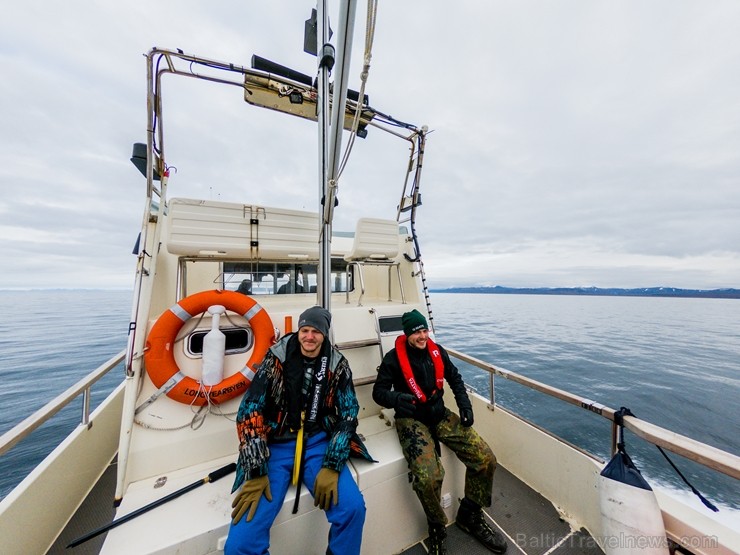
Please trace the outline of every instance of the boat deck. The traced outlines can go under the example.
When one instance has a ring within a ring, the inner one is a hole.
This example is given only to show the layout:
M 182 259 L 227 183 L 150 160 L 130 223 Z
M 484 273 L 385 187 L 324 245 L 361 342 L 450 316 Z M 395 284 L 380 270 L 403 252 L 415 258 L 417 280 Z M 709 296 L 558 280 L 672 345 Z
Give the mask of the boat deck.
M 604 555 L 593 538 L 584 530 L 572 530 L 569 524 L 562 520 L 552 504 L 505 469 L 499 465 L 495 475 L 492 507 L 486 510 L 487 519 L 490 525 L 504 534 L 509 544 L 507 555 L 567 555 L 571 554 L 594 555 Z M 48 553 L 53 554 L 86 555 L 99 553 L 106 534 L 101 535 L 74 548 L 67 549 L 66 545 L 72 540 L 97 527 L 105 525 L 113 519 L 113 509 L 110 502 L 115 480 L 115 465 L 112 465 L 98 483 L 94 495 L 103 495 L 96 501 L 90 497 Z M 474 539 L 453 525 L 448 526 L 447 548 L 450 554 L 482 555 L 491 553 Z M 401 555 L 423 555 L 427 553 L 427 545 L 425 540 L 403 551 Z M 101 511 L 101 507 L 109 508 L 107 512 Z
M 593 555 L 603 555 L 603 552 L 586 530 L 572 530 L 569 524 L 562 520 L 552 504 L 499 465 L 495 475 L 492 507 L 485 510 L 489 525 L 505 535 L 509 545 L 506 555 L 568 555 L 572 554 Z M 452 524 L 448 526 L 447 549 L 449 554 L 483 555 L 491 553 L 473 538 Z M 427 553 L 427 545 L 426 540 L 404 551 L 401 555 L 423 555 Z
M 107 534 L 103 533 L 73 548 L 66 547 L 69 543 L 91 531 L 107 525 L 115 518 L 115 509 L 113 505 L 113 501 L 115 490 L 117 465 L 113 462 L 106 470 L 81 506 L 47 553 L 47 555 L 97 555 L 101 549 Z

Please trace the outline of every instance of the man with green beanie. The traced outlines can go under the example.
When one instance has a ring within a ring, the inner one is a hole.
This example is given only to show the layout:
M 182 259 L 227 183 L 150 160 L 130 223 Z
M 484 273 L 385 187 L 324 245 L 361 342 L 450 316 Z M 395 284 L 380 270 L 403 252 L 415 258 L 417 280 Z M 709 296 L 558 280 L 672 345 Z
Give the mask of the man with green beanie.
M 396 339 L 395 348 L 386 354 L 378 370 L 378 376 L 373 389 L 373 399 L 381 406 L 395 409 L 395 424 L 405 458 L 411 471 L 413 487 L 421 503 L 429 525 L 429 554 L 442 555 L 447 553 L 445 545 L 447 519 L 440 502 L 444 472 L 439 453 L 439 441 L 451 449 L 466 467 L 465 494 L 457 514 L 456 525 L 474 537 L 493 553 L 505 553 L 507 545 L 503 537 L 487 524 L 481 508 L 491 504 L 492 481 L 497 460 L 488 445 L 472 428 L 473 418 L 472 406 L 459 371 L 451 361 L 447 352 L 430 338 L 427 321 L 417 309 L 402 315 L 403 334 Z M 459 416 L 446 408 L 443 399 L 445 379 L 450 387 L 459 411 Z

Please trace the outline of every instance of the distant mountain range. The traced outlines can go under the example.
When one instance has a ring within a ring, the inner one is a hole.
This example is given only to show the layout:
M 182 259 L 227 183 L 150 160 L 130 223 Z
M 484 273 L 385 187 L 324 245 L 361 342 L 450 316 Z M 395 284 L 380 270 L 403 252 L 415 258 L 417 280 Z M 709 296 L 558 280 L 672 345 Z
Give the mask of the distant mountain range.
M 454 287 L 442 289 L 430 289 L 434 292 L 456 293 L 495 294 L 561 295 L 598 296 L 678 297 L 707 298 L 725 298 L 740 299 L 740 289 L 726 289 L 704 290 L 684 289 L 668 287 L 656 287 L 625 289 L 621 288 L 575 287 L 535 288 L 517 288 L 498 286 L 493 287 L 488 286 L 484 287 Z

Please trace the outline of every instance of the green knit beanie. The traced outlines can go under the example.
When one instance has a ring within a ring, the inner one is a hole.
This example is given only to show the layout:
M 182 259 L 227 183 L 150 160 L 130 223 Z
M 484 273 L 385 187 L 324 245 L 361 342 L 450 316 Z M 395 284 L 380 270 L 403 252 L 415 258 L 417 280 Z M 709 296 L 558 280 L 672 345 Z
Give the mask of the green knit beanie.
M 402 315 L 402 324 L 405 335 L 408 336 L 422 329 L 429 329 L 425 317 L 417 310 L 415 309 Z

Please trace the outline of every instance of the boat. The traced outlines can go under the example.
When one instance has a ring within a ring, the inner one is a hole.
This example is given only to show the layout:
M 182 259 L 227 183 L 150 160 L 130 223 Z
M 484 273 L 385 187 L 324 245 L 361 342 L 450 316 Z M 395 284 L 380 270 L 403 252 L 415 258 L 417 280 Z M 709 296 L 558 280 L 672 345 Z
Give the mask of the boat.
M 154 48 L 147 53 L 147 143 L 135 143 L 131 160 L 146 178 L 128 346 L 0 438 L 1 456 L 67 405 L 82 398 L 82 421 L 0 504 L 0 552 L 9 555 L 56 553 L 149 554 L 222 554 L 231 517 L 233 472 L 238 446 L 233 418 L 256 365 L 274 340 L 294 330 L 300 312 L 316 304 L 332 310 L 331 341 L 349 360 L 360 405 L 358 431 L 376 462 L 352 459 L 348 463 L 368 506 L 362 550 L 366 555 L 426 553 L 427 521 L 412 491 L 391 412 L 376 405 L 370 396 L 379 362 L 401 332 L 401 315 L 415 308 L 426 316 L 434 330 L 433 297 L 427 285 L 416 221 L 428 128 L 400 120 L 370 105 L 364 79 L 358 91 L 349 90 L 347 70 L 357 9 L 354 0 L 340 3 L 336 47 L 330 46 L 327 5 L 320 1 L 305 27 L 316 32 L 317 78 L 254 55 L 249 67 L 170 49 Z M 645 440 L 733 478 L 740 479 L 740 458 L 617 410 L 449 348 L 452 358 L 490 376 L 488 392 L 471 392 L 477 430 L 498 457 L 492 507 L 486 510 L 487 521 L 509 539 L 509 553 L 647 553 L 719 554 L 740 553 L 740 532 L 657 490 L 639 487 L 602 474 L 607 463 L 496 403 L 494 377 L 512 381 L 583 410 L 583 418 L 603 418 L 611 423 L 611 448 L 616 458 L 625 454 L 621 433 L 625 428 Z M 236 202 L 169 195 L 169 183 L 180 178 L 165 143 L 167 105 L 180 83 L 195 79 L 242 97 L 245 111 L 267 113 L 278 126 L 287 117 L 317 122 L 318 193 L 315 210 L 261 204 L 257 186 L 253 197 Z M 350 230 L 333 229 L 344 138 L 346 152 L 382 135 L 400 145 L 405 161 L 395 209 L 381 217 L 373 213 L 358 217 Z M 329 524 L 303 488 L 297 513 L 292 511 L 297 491 L 292 488 L 271 531 L 271 552 L 278 554 L 325 554 Z M 446 471 L 442 501 L 451 523 L 463 492 L 464 468 L 444 446 L 441 452 Z M 122 367 L 124 379 L 97 408 L 91 409 L 90 392 L 104 375 Z M 451 525 L 447 544 L 450 553 L 484 553 L 483 548 Z M 224 334 L 223 350 L 213 359 L 208 333 Z M 367 28 L 375 26 L 370 13 Z

